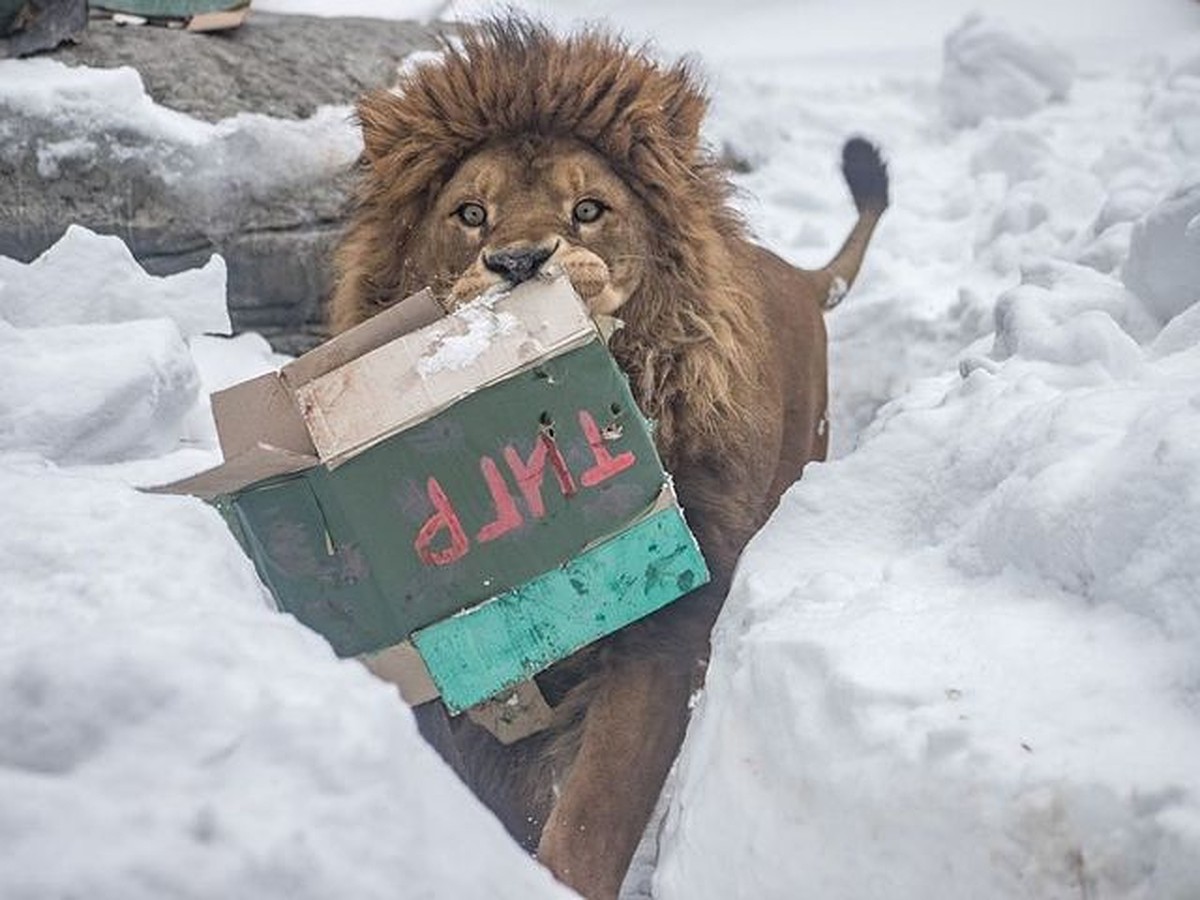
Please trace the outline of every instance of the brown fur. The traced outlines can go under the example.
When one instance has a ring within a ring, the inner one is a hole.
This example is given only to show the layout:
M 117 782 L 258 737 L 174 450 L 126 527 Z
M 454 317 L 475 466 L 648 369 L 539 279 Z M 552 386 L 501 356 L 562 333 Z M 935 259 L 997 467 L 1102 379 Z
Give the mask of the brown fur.
M 501 20 L 468 32 L 461 45 L 404 77 L 396 89 L 366 95 L 358 107 L 365 144 L 356 210 L 338 255 L 339 281 L 330 312 L 334 331 L 347 328 L 428 283 L 450 303 L 503 278 L 494 271 L 497 251 L 541 249 L 566 272 L 595 313 L 617 311 L 626 324 L 610 344 L 644 412 L 656 422 L 656 440 L 714 576 L 711 584 L 538 676 L 557 718 L 553 729 L 506 749 L 464 717 L 449 720 L 435 703 L 418 710 L 424 732 L 505 823 L 558 877 L 589 897 L 614 897 L 686 728 L 688 698 L 706 659 L 708 636 L 741 550 L 809 460 L 826 455 L 826 340 L 822 313 L 854 279 L 872 231 L 887 202 L 887 177 L 874 149 L 861 140 L 848 143 L 843 163 L 861 218 L 835 261 L 818 272 L 799 271 L 749 241 L 728 203 L 731 187 L 701 146 L 699 130 L 707 102 L 686 66 L 664 67 L 599 32 L 561 38 L 523 20 Z M 580 199 L 603 199 L 607 211 L 591 224 L 570 217 Z M 458 215 L 463 203 L 479 203 L 488 216 L 485 226 L 469 226 Z

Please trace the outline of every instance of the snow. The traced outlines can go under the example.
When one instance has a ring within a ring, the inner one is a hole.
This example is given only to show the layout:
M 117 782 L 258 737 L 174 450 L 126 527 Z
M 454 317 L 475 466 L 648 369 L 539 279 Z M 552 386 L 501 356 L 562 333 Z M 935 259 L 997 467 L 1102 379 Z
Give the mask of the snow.
M 830 316 L 833 459 L 810 467 L 748 550 L 714 636 L 713 659 L 673 778 L 625 894 L 658 899 L 748 897 L 1194 898 L 1200 885 L 1200 301 L 1200 5 L 1180 0 L 1076 2 L 913 0 L 899 17 L 881 0 L 693 4 L 572 1 L 553 5 L 557 23 L 603 15 L 670 52 L 698 50 L 715 95 L 708 140 L 745 164 L 738 201 L 762 241 L 798 265 L 820 265 L 836 250 L 854 215 L 836 166 L 841 141 L 854 132 L 879 140 L 891 166 L 893 198 L 856 287 Z M 205 337 L 210 324 L 186 325 L 167 298 L 192 295 L 209 311 L 217 273 L 160 280 L 132 270 L 125 252 L 79 233 L 30 266 L 0 260 L 0 534 L 0 892 L 7 896 L 561 896 L 424 746 L 391 692 L 287 617 L 272 612 L 251 568 L 214 512 L 196 501 L 133 491 L 209 466 L 218 452 L 203 394 L 280 364 L 259 336 Z M 264 160 L 336 166 L 358 152 L 342 110 L 294 124 L 249 117 L 209 126 L 153 106 L 130 70 L 102 73 L 31 60 L 0 63 L 0 107 L 49 111 L 64 127 L 39 150 L 43 171 L 64 173 L 123 128 L 154 137 L 164 173 L 241 179 L 250 195 L 278 172 Z M 394 17 L 425 17 L 433 3 L 388 6 Z M 452 3 L 447 15 L 474 16 L 481 4 Z M 227 147 L 251 147 L 249 168 Z M 351 9 L 313 0 L 306 11 Z
M 1047 317 L 1005 316 L 996 343 L 1021 349 L 990 354 L 983 364 L 922 381 L 881 413 L 854 454 L 809 471 L 747 553 L 719 627 L 707 690 L 689 736 L 659 860 L 655 897 L 785 896 L 798 883 L 826 896 L 1189 897 L 1200 882 L 1196 843 L 1200 836 L 1200 729 L 1197 722 L 1200 550 L 1200 338 L 1139 347 L 1103 309 L 1089 308 L 1087 284 L 1063 272 L 1041 294 Z
M 513 333 L 521 325 L 517 317 L 509 313 L 495 311 L 494 305 L 501 293 L 489 292 L 454 310 L 445 323 L 449 332 L 436 343 L 418 360 L 417 371 L 424 378 L 434 377 L 441 372 L 462 370 L 474 364 L 496 339 Z
M 144 320 L 111 324 L 20 329 L 0 321 L 0 382 L 6 386 L 0 404 L 0 450 L 34 451 L 51 461 L 67 463 L 102 462 L 163 454 L 175 448 L 183 435 L 183 420 L 197 400 L 199 380 L 186 345 L 172 321 Z
M 28 119 L 39 121 L 37 156 L 40 173 L 51 178 L 109 160 L 141 163 L 158 175 L 169 189 L 195 210 L 198 220 L 229 221 L 216 214 L 236 203 L 252 204 L 293 183 L 317 181 L 325 175 L 346 170 L 362 150 L 348 106 L 322 106 L 307 120 L 279 119 L 247 112 L 211 124 L 153 103 L 135 69 L 127 67 L 104 69 L 69 67 L 49 58 L 20 60 L 0 60 L 0 165 L 26 144 L 16 138 Z
M 215 513 L 194 499 L 144 495 L 116 483 L 35 465 L 0 465 L 0 525 L 6 537 L 0 547 L 0 608 L 6 626 L 0 634 L 0 831 L 0 883 L 11 900 L 81 895 L 118 900 L 166 897 L 481 896 L 519 898 L 568 896 L 519 852 L 420 739 L 411 716 L 391 691 L 354 662 L 338 662 L 322 640 L 270 609 L 254 572 Z
M 1137 223 L 1132 232 L 1129 255 L 1122 270 L 1122 276 L 1126 286 L 1143 298 L 1161 322 L 1167 322 L 1200 300 L 1200 182 L 1183 188 Z
M 281 14 L 309 15 L 325 17 L 361 17 L 428 22 L 438 19 L 450 4 L 443 0 L 253 0 L 253 10 Z
M 70 225 L 59 241 L 28 265 L 0 256 L 0 318 L 20 327 L 100 323 L 158 317 L 170 318 L 186 337 L 205 333 L 230 334 L 231 327 L 226 304 L 226 274 L 224 261 L 216 254 L 202 267 L 163 277 L 150 276 L 137 262 L 120 237 L 98 235 L 80 226 Z
M 1021 118 L 1052 102 L 1066 100 L 1073 78 L 1073 60 L 1048 41 L 1036 35 L 1020 35 L 1007 26 L 974 13 L 945 39 L 943 75 L 939 87 L 943 111 L 950 123 L 960 126 L 975 126 L 988 117 Z
M 1115 62 L 1136 59 L 1195 30 L 1197 13 L 1190 3 L 1177 0 L 939 0 L 906 0 L 902 13 L 882 0 L 740 0 L 694 0 L 686 4 L 640 0 L 522 0 L 514 5 L 503 0 L 450 0 L 445 18 L 472 19 L 516 6 L 565 28 L 599 21 L 616 25 L 636 42 L 647 41 L 671 54 L 697 54 L 720 79 L 732 68 L 746 68 L 774 76 L 802 69 L 806 76 L 833 70 L 860 82 L 881 72 L 906 77 L 920 70 L 934 70 L 941 59 L 942 39 L 976 11 L 999 15 L 1029 31 L 1035 29 L 1052 41 L 1067 41 L 1088 64 L 1108 68 Z M 386 0 L 380 0 L 380 10 L 395 8 Z

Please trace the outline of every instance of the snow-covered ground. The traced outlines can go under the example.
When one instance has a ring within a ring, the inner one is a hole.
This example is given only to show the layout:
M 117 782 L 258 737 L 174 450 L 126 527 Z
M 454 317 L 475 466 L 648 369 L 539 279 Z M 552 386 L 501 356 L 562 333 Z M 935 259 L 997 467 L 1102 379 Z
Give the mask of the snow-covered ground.
M 894 198 L 855 292 L 831 315 L 835 460 L 810 468 L 748 551 L 715 636 L 713 662 L 659 822 L 628 893 L 663 898 L 1193 898 L 1200 895 L 1200 302 L 1200 4 L 1184 0 L 973 3 L 950 0 L 840 0 L 604 4 L 576 0 L 553 7 L 560 23 L 610 15 L 631 34 L 673 51 L 698 51 L 715 93 L 710 140 L 746 165 L 740 201 L 760 238 L 796 263 L 818 265 L 836 248 L 853 215 L 835 163 L 844 136 L 862 132 L 881 142 L 890 160 Z M 422 743 L 390 691 L 289 619 L 270 612 L 252 570 L 215 514 L 198 502 L 134 491 L 210 464 L 217 453 L 203 394 L 279 363 L 259 337 L 205 337 L 223 326 L 221 264 L 160 280 L 136 271 L 119 242 L 76 231 L 34 265 L 0 261 L 0 844 L 0 894 L 5 897 L 314 896 L 536 897 L 563 893 L 516 849 Z M 255 142 L 349 147 L 339 115 L 276 130 L 260 120 L 201 127 L 144 107 L 125 73 L 112 105 L 48 61 L 0 62 L 0 102 L 52 102 L 79 113 L 82 141 L 104 116 L 187 147 L 253 130 Z M 429 17 L 441 4 L 378 4 L 394 16 Z M 450 15 L 474 15 L 480 5 L 453 3 Z M 84 147 L 46 148 L 48 161 Z

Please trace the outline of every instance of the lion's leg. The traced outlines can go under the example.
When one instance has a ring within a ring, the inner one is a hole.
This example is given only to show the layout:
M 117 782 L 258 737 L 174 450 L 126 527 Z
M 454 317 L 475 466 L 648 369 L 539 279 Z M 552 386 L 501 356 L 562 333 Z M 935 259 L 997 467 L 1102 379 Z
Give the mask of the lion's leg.
M 554 735 L 543 733 L 511 745 L 502 744 L 484 728 L 472 722 L 464 715 L 452 719 L 439 701 L 413 708 L 419 728 L 425 738 L 485 805 L 493 812 L 513 838 L 529 852 L 534 850 L 550 805 L 550 786 L 553 776 L 546 748 Z
M 688 702 L 707 643 L 708 604 L 695 595 L 621 632 L 586 711 L 577 754 L 547 820 L 537 851 L 538 858 L 561 880 L 591 900 L 615 898 L 683 738 L 688 716 Z M 685 605 L 694 600 L 701 601 L 691 608 Z

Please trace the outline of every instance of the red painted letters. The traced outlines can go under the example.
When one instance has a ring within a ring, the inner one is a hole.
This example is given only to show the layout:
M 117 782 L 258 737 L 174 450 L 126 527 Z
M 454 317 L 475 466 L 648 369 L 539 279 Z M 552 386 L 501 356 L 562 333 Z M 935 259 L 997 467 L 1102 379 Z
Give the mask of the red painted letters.
M 520 526 L 523 520 L 509 491 L 507 484 L 492 457 L 484 456 L 479 462 L 496 510 L 496 519 L 481 528 L 477 535 L 477 540 L 481 542 L 489 542 Z
M 547 515 L 542 489 L 547 463 L 553 471 L 563 497 L 571 497 L 579 490 L 560 449 L 550 434 L 540 432 L 530 455 L 523 459 L 512 444 L 503 447 L 503 457 L 516 482 L 530 515 L 536 519 Z M 427 493 L 435 510 L 418 532 L 414 547 L 420 559 L 427 565 L 443 566 L 455 562 L 467 554 L 470 544 L 457 512 L 437 479 L 431 476 L 427 482 Z M 494 459 L 486 455 L 481 457 L 479 465 L 495 511 L 495 517 L 479 529 L 475 538 L 480 544 L 493 541 L 521 527 L 523 520 L 504 475 Z M 595 419 L 587 410 L 579 410 L 577 418 L 595 463 L 579 475 L 579 482 L 585 487 L 594 487 L 633 467 L 638 460 L 632 451 L 624 451 L 614 456 L 606 445 L 606 440 Z M 432 543 L 443 532 L 448 539 L 448 546 L 435 550 Z
M 523 460 L 511 444 L 504 449 L 504 457 L 516 480 L 531 515 L 538 519 L 546 515 L 541 490 L 546 464 L 548 460 L 558 481 L 561 492 L 566 497 L 572 496 L 577 490 L 574 480 L 556 443 L 548 434 L 539 434 L 532 452 L 527 460 Z
M 596 464 L 581 474 L 580 481 L 586 487 L 593 487 L 631 467 L 636 463 L 636 456 L 631 452 L 627 451 L 613 457 L 605 446 L 603 437 L 594 419 L 587 410 L 579 410 L 578 417 Z
M 427 483 L 427 492 L 435 510 L 419 531 L 415 543 L 415 548 L 419 558 L 426 564 L 439 565 L 446 565 L 463 557 L 469 549 L 469 543 L 456 512 L 437 479 L 431 476 Z M 433 550 L 431 546 L 435 536 L 443 530 L 448 530 L 450 546 L 441 550 Z

